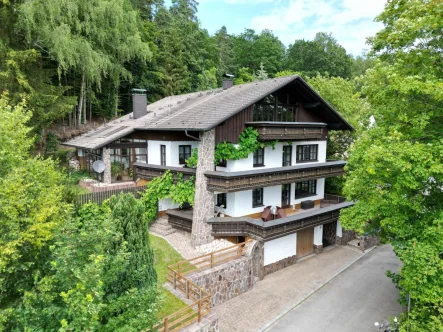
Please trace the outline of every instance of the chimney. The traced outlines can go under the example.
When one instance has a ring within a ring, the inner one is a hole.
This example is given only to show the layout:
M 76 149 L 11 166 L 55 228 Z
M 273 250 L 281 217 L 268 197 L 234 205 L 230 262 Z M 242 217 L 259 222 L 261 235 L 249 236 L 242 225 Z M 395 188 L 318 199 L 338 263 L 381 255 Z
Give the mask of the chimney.
M 227 74 L 223 74 L 223 90 L 225 90 L 231 88 L 234 84 L 233 80 L 234 76 L 234 75 L 225 73 Z
M 133 113 L 133 118 L 136 119 L 141 117 L 147 114 L 147 105 L 146 90 L 144 89 L 131 89 L 132 93 Z

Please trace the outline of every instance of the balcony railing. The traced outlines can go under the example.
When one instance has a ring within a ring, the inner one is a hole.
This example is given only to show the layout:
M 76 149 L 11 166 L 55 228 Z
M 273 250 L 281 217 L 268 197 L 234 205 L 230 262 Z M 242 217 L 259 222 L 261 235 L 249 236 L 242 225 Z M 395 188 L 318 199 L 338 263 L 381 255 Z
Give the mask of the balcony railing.
M 283 218 L 265 222 L 247 217 L 212 218 L 207 221 L 212 227 L 212 236 L 249 236 L 258 240 L 269 240 L 277 238 L 297 232 L 303 229 L 320 225 L 338 220 L 341 209 L 352 206 L 354 202 L 342 202 L 325 208 L 312 210 L 308 212 L 293 215 Z
M 179 173 L 183 174 L 183 179 L 187 180 L 196 175 L 196 170 L 193 168 L 166 166 L 156 165 L 152 164 L 148 164 L 136 162 L 134 165 L 134 171 L 135 177 L 147 180 L 151 180 L 156 177 L 161 176 L 168 170 L 173 174 L 174 181 L 176 181 L 178 178 L 177 174 Z
M 263 141 L 274 140 L 286 141 L 299 140 L 326 140 L 328 133 L 325 123 L 295 122 L 249 122 L 245 125 L 253 127 L 259 132 L 259 140 Z
M 329 194 L 325 194 L 324 197 L 324 199 L 320 200 L 320 207 L 322 208 L 337 204 L 342 203 L 346 201 L 345 197 Z
M 174 228 L 180 229 L 186 231 L 190 233 L 192 230 L 192 225 L 193 211 L 191 210 L 174 210 L 170 209 L 172 210 L 167 210 L 166 213 L 168 216 L 168 223 Z
M 344 172 L 345 161 L 330 161 L 332 162 L 319 163 L 306 165 L 304 164 L 293 166 L 274 168 L 261 168 L 248 171 L 234 172 L 229 172 L 211 171 L 205 172 L 205 176 L 208 178 L 207 185 L 208 190 L 226 193 L 252 189 L 297 182 L 305 180 L 312 180 L 322 178 L 341 176 Z

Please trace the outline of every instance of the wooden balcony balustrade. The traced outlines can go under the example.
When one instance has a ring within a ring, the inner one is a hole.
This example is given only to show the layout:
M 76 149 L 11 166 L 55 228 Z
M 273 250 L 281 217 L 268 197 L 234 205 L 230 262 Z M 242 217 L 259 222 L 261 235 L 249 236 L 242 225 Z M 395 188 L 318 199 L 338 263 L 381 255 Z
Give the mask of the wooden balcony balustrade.
M 330 161 L 332 162 L 319 163 L 306 165 L 302 164 L 293 166 L 274 168 L 261 168 L 248 171 L 234 172 L 229 172 L 211 171 L 205 172 L 205 176 L 208 178 L 207 185 L 208 190 L 226 193 L 278 185 L 322 178 L 341 176 L 344 172 L 345 161 Z
M 187 180 L 196 175 L 196 169 L 192 168 L 165 166 L 150 164 L 146 164 L 137 162 L 133 164 L 134 166 L 134 174 L 135 178 L 139 178 L 144 179 L 149 181 L 156 177 L 161 176 L 168 170 L 173 174 L 174 183 L 178 178 L 177 174 L 179 173 L 183 174 L 183 179 Z
M 265 222 L 247 217 L 235 217 L 221 218 L 217 217 L 209 219 L 208 222 L 212 227 L 212 236 L 249 236 L 258 240 L 272 240 L 290 234 L 297 232 L 303 229 L 320 225 L 338 220 L 341 208 L 346 208 L 353 205 L 353 202 L 344 202 L 331 205 L 331 206 L 274 220 Z
M 167 210 L 166 213 L 168 217 L 168 223 L 174 228 L 180 229 L 188 232 L 191 233 L 192 229 L 192 220 L 193 216 L 192 214 L 192 210 Z
M 246 126 L 254 127 L 258 132 L 260 141 L 278 140 L 281 141 L 304 140 L 326 140 L 328 135 L 327 124 L 325 123 L 295 122 L 247 122 Z

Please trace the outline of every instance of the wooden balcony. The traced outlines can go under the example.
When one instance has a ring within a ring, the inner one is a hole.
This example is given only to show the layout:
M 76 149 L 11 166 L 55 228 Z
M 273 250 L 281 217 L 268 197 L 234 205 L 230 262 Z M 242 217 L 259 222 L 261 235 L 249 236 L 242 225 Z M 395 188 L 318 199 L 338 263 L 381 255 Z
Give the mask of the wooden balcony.
M 327 124 L 325 123 L 295 122 L 249 122 L 245 125 L 253 127 L 259 132 L 259 141 L 270 141 L 277 140 L 282 141 L 305 140 L 326 140 L 328 135 Z
M 322 178 L 341 176 L 344 172 L 345 161 L 331 161 L 327 162 L 306 165 L 302 164 L 293 166 L 274 168 L 257 168 L 249 171 L 233 172 L 229 172 L 211 171 L 205 172 L 205 176 L 208 178 L 207 185 L 208 190 L 226 193 L 278 185 Z
M 135 178 L 140 178 L 149 181 L 156 177 L 161 176 L 168 170 L 173 174 L 174 181 L 176 181 L 178 178 L 177 174 L 179 173 L 183 174 L 183 179 L 187 180 L 196 175 L 196 170 L 192 168 L 177 167 L 156 165 L 152 164 L 148 164 L 136 162 L 132 165 L 134 165 L 134 174 Z
M 294 233 L 306 228 L 313 227 L 327 223 L 337 221 L 339 217 L 340 210 L 352 206 L 354 202 L 343 202 L 323 208 L 315 209 L 308 212 L 292 215 L 285 218 L 278 219 L 265 222 L 247 217 L 233 217 L 221 218 L 217 217 L 209 219 L 208 222 L 212 227 L 212 236 L 248 236 L 258 240 L 271 240 Z

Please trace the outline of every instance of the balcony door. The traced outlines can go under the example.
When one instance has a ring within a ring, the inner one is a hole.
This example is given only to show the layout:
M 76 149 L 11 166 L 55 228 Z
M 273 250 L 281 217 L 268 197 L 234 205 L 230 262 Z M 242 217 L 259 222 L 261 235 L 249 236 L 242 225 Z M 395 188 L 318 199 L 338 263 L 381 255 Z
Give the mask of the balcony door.
M 289 206 L 290 206 L 290 200 L 291 188 L 291 184 L 283 184 L 282 187 L 281 203 L 281 207 L 285 208 Z

